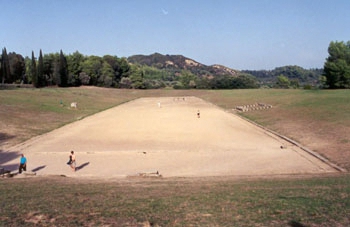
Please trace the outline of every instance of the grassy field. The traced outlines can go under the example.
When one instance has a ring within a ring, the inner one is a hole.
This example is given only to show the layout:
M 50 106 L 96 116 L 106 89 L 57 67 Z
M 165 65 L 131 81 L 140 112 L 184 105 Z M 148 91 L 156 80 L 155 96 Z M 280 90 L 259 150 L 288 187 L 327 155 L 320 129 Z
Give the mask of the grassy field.
M 128 179 L 112 182 L 88 181 L 59 177 L 36 177 L 1 179 L 0 184 L 1 197 L 0 202 L 0 226 L 163 226 L 349 226 L 350 200 L 350 174 L 337 174 L 322 176 L 270 176 L 262 178 L 210 178 Z M 59 89 L 57 88 L 0 90 L 0 152 L 4 152 L 9 147 L 61 126 L 136 98 L 148 96 L 196 96 L 213 103 L 230 112 L 238 105 L 253 104 L 259 102 L 273 105 L 272 109 L 239 113 L 243 116 L 293 139 L 315 151 L 344 168 L 350 170 L 350 104 L 350 90 L 262 90 L 223 90 L 219 91 L 197 90 L 122 90 L 84 87 Z M 69 108 L 71 102 L 78 102 L 78 110 Z
M 61 177 L 42 178 L 6 179 L 0 181 L 0 189 L 2 193 L 0 212 L 0 226 L 7 226 L 293 226 L 349 226 L 350 198 L 350 175 L 345 175 L 332 176 L 296 176 L 267 178 L 237 179 L 227 177 L 223 178 L 141 179 L 127 179 L 114 182 L 98 181 L 86 181 Z

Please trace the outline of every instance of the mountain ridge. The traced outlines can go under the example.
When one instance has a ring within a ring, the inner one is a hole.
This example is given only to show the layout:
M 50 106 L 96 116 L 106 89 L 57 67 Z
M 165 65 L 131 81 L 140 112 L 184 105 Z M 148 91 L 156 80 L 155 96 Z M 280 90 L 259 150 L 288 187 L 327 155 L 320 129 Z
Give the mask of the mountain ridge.
M 211 65 L 206 65 L 199 62 L 193 59 L 186 57 L 182 55 L 170 55 L 168 54 L 164 55 L 157 52 L 149 55 L 143 55 L 139 54 L 137 55 L 133 55 L 127 58 L 128 62 L 132 64 L 136 64 L 145 65 L 153 67 L 160 69 L 170 69 L 175 71 L 188 70 L 194 74 L 200 76 L 207 76 L 226 75 L 237 76 L 239 72 L 238 70 L 235 70 L 225 66 L 217 64 Z
M 200 78 L 217 78 L 221 76 L 227 76 L 235 78 L 241 75 L 249 75 L 253 76 L 259 81 L 261 85 L 274 86 L 279 76 L 285 76 L 294 83 L 301 85 L 310 84 L 308 85 L 316 86 L 320 85 L 320 81 L 323 71 L 322 69 L 305 69 L 299 66 L 293 65 L 295 66 L 290 65 L 278 67 L 272 70 L 237 70 L 218 64 L 210 65 L 208 66 L 190 58 L 188 58 L 182 55 L 165 55 L 158 53 L 154 53 L 149 55 L 133 55 L 127 58 L 129 63 L 134 64 L 146 65 L 152 67 L 162 70 L 166 70 L 175 74 L 181 73 L 181 71 L 185 70 L 189 71 Z

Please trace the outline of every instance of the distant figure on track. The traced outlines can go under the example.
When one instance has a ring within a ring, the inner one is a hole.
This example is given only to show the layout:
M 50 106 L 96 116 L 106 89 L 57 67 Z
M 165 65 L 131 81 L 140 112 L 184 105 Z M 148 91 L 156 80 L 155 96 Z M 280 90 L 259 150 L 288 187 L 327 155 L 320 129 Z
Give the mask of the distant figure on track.
M 72 169 L 72 171 L 74 171 L 75 173 L 76 167 L 76 158 L 74 152 L 75 151 L 71 151 L 71 153 L 69 157 L 69 162 L 66 164 L 69 164 Z
M 198 109 L 197 114 L 197 118 L 200 118 L 200 111 Z

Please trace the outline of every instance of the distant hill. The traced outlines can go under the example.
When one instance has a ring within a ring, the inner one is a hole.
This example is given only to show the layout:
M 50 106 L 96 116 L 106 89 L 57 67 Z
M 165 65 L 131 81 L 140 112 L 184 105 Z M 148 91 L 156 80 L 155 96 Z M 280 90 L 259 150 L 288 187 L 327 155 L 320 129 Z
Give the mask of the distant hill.
M 260 85 L 274 86 L 278 76 L 282 75 L 286 77 L 290 80 L 297 83 L 302 86 L 308 84 L 314 86 L 318 86 L 320 83 L 320 78 L 323 72 L 323 69 L 307 69 L 297 66 L 286 66 L 278 67 L 272 70 L 243 70 L 241 71 L 232 69 L 225 66 L 216 64 L 211 66 L 205 65 L 182 55 L 164 55 L 159 53 L 155 53 L 150 55 L 135 55 L 131 56 L 127 59 L 129 63 L 134 64 L 146 65 L 152 67 L 162 70 L 165 70 L 173 74 L 180 72 L 183 70 L 187 70 L 199 77 L 211 77 L 228 76 L 237 77 L 243 74 L 248 74 L 254 76 L 260 83 Z
M 129 63 L 136 64 L 145 65 L 157 68 L 158 69 L 166 69 L 170 71 L 178 71 L 187 70 L 194 74 L 198 76 L 210 76 L 225 75 L 238 76 L 239 71 L 220 65 L 216 65 L 208 66 L 200 63 L 192 59 L 185 57 L 181 55 L 163 55 L 159 53 L 155 53 L 150 55 L 135 55 L 131 56 L 127 59 Z
M 299 85 L 304 85 L 308 84 L 314 86 L 320 85 L 320 79 L 323 73 L 323 69 L 305 69 L 301 67 L 295 65 L 293 66 L 286 66 L 278 67 L 272 70 L 245 70 L 240 72 L 245 73 L 255 76 L 261 83 L 262 84 L 270 85 L 275 83 L 277 77 L 282 75 L 286 77 L 290 80 L 293 81 L 298 81 Z

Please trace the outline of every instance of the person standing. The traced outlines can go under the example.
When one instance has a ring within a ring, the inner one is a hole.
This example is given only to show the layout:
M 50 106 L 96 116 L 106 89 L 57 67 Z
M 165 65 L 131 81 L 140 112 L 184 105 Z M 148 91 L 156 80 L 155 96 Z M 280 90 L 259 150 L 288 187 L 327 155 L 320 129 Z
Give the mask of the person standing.
M 19 172 L 21 175 L 22 171 L 22 170 L 26 171 L 26 167 L 27 161 L 26 156 L 25 158 L 24 154 L 21 154 L 20 162 L 19 167 Z
M 70 166 L 75 173 L 76 170 L 76 157 L 73 150 L 72 152 L 71 150 L 70 159 Z

